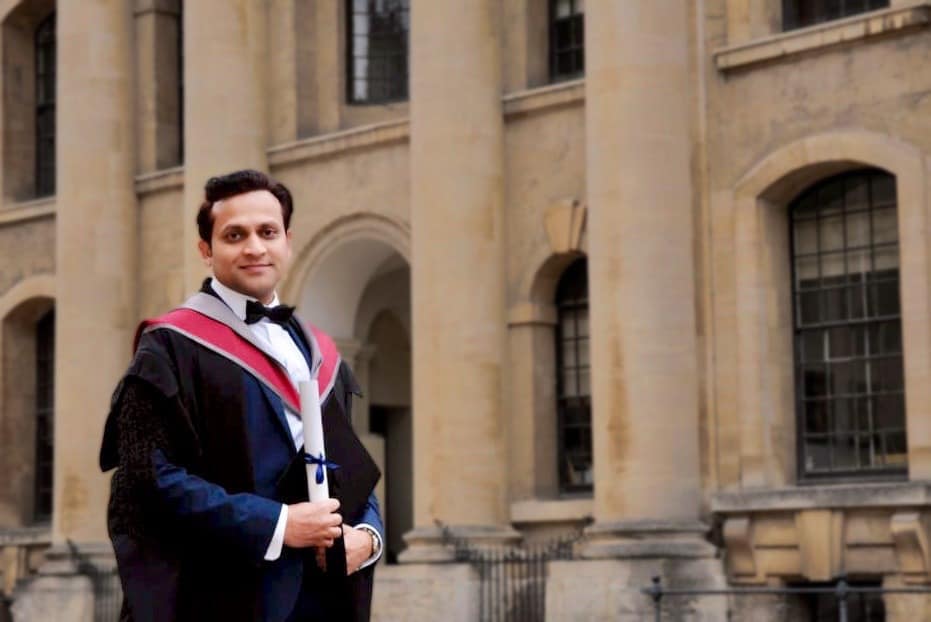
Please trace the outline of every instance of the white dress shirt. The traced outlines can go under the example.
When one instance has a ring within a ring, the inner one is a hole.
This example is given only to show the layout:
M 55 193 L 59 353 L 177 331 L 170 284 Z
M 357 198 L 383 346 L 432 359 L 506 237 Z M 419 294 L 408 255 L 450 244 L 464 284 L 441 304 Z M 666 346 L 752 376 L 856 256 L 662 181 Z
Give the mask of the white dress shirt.
M 267 345 L 269 350 L 284 367 L 296 388 L 300 383 L 311 380 L 310 369 L 304 356 L 290 335 L 282 326 L 271 321 L 266 317 L 256 322 L 248 325 L 253 334 Z M 224 285 L 214 277 L 211 281 L 211 287 L 240 319 L 245 320 L 247 301 L 256 299 L 244 295 Z M 288 515 L 288 504 L 282 504 L 278 522 L 264 558 L 268 561 L 277 560 L 281 555 Z M 300 414 L 285 406 L 284 408 L 291 435 L 296 449 L 303 447 L 303 426 Z M 355 527 L 365 527 L 379 540 L 378 553 L 373 555 L 361 565 L 360 569 L 375 563 L 379 558 L 383 549 L 381 537 L 376 528 L 366 524 L 360 524 Z M 280 304 L 276 293 L 268 307 Z

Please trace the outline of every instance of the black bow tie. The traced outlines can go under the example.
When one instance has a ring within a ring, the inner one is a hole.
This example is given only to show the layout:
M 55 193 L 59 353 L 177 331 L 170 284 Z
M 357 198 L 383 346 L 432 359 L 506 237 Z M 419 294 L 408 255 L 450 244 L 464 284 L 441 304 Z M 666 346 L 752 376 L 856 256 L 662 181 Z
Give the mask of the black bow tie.
M 245 323 L 250 324 L 258 322 L 263 318 L 267 318 L 271 321 L 281 325 L 286 324 L 292 316 L 294 311 L 294 307 L 284 305 L 280 305 L 273 307 L 267 307 L 257 301 L 249 300 L 246 305 L 246 312 Z

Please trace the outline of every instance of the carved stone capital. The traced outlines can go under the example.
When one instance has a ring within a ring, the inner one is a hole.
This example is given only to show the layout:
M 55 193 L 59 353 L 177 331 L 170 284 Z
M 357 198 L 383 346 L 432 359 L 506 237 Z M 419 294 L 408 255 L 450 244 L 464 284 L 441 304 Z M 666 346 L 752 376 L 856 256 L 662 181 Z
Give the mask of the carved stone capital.
M 893 514 L 890 520 L 890 529 L 900 570 L 906 583 L 930 583 L 931 559 L 931 518 L 926 514 L 915 511 L 904 511 Z
M 582 240 L 586 219 L 587 208 L 578 199 L 568 198 L 556 202 L 547 209 L 544 216 L 544 224 L 553 254 L 561 254 L 581 251 Z

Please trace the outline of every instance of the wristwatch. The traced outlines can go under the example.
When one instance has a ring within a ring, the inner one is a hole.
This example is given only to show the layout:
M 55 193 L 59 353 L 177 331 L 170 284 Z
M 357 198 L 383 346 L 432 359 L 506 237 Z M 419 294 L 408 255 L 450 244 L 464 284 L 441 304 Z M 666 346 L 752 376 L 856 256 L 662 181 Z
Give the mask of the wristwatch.
M 358 528 L 368 533 L 372 540 L 372 553 L 371 557 L 377 557 L 381 550 L 381 541 L 380 537 L 375 530 L 367 525 L 360 525 Z

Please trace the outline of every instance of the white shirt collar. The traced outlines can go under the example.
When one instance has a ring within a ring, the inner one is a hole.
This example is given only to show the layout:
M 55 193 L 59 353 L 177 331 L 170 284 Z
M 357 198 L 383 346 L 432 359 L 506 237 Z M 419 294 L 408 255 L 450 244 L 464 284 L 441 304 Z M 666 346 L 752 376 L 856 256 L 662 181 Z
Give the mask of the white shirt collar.
M 246 309 L 247 301 L 258 301 L 254 297 L 248 296 L 234 290 L 224 285 L 215 276 L 210 281 L 210 286 L 240 319 L 244 321 L 246 316 Z M 265 306 L 272 307 L 280 303 L 276 292 L 271 303 Z

